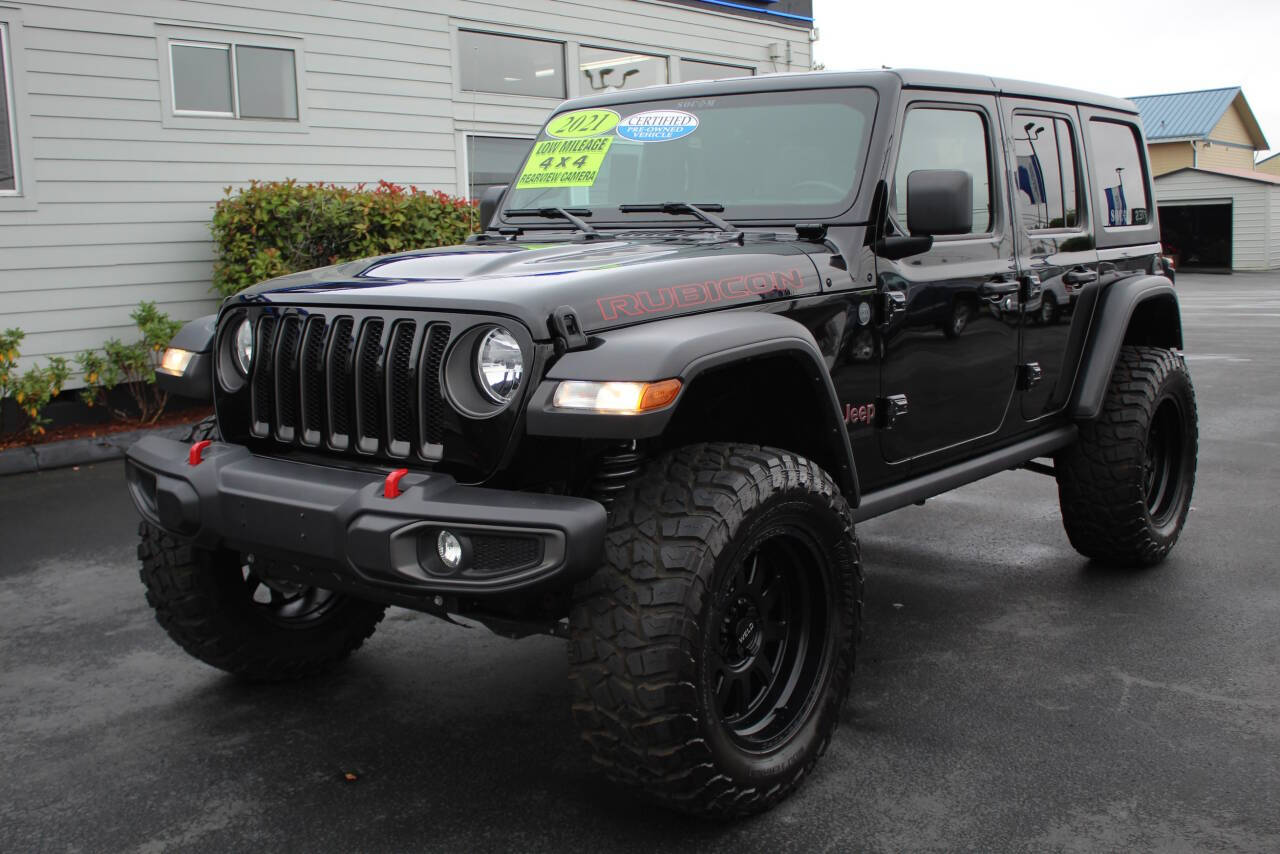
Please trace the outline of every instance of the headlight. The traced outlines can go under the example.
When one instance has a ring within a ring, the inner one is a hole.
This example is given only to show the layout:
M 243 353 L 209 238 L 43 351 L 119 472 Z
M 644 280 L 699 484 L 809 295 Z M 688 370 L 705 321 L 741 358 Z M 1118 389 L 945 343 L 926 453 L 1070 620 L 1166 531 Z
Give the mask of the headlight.
M 523 369 L 523 360 L 519 344 L 509 332 L 501 327 L 494 327 L 481 338 L 476 351 L 476 370 L 478 385 L 486 397 L 492 402 L 501 405 L 511 400 L 520 385 Z
M 242 375 L 248 376 L 251 368 L 254 345 L 252 321 L 245 319 L 240 324 L 236 330 L 233 345 L 233 355 L 236 366 Z

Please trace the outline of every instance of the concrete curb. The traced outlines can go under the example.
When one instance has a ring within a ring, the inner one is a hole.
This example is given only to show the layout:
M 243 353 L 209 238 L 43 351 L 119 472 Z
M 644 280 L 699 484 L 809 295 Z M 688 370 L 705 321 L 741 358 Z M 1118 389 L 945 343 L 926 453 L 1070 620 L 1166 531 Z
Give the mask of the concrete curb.
M 198 421 L 176 425 L 119 432 L 90 438 L 82 438 L 14 448 L 0 451 L 0 476 L 41 471 L 122 458 L 126 450 L 144 436 L 155 435 L 178 440 L 185 438 Z

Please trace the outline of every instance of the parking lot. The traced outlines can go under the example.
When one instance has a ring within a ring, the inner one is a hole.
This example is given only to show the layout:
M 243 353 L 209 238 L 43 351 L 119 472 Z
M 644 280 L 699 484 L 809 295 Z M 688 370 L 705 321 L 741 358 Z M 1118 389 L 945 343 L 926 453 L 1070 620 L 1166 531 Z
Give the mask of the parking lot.
M 860 526 L 868 577 L 865 636 L 851 700 L 827 756 L 798 794 L 767 815 L 729 826 L 691 821 L 645 806 L 592 774 L 569 717 L 564 642 L 545 637 L 513 642 L 394 608 L 368 645 L 330 677 L 274 687 L 248 687 L 189 658 L 167 639 L 144 602 L 133 553 L 137 523 L 118 462 L 0 479 L 0 829 L 4 850 L 578 850 L 1280 850 L 1280 274 L 1179 277 L 1187 351 L 1199 398 L 1201 441 L 1194 509 L 1171 560 L 1149 571 L 1106 571 L 1073 553 L 1059 523 L 1054 482 L 1036 473 L 1013 471 Z

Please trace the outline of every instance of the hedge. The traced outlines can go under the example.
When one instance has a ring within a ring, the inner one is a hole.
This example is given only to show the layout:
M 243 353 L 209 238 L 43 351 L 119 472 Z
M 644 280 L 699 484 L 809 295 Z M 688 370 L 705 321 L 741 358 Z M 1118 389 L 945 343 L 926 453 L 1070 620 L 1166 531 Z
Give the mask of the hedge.
M 370 189 L 362 185 L 352 188 L 328 184 L 301 184 L 291 180 L 282 182 L 255 182 L 243 189 L 226 188 L 225 197 L 216 204 L 211 228 L 219 254 L 214 266 L 213 287 L 221 296 L 228 296 L 264 280 L 284 274 L 392 252 L 460 243 L 477 228 L 478 212 L 474 202 L 437 191 L 428 192 L 383 181 Z

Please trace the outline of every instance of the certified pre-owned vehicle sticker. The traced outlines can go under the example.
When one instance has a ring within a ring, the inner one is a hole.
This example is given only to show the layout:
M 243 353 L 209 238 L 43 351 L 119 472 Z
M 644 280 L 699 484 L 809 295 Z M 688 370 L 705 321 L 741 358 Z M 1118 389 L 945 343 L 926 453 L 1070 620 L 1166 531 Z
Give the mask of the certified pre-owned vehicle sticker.
M 613 136 L 591 138 L 542 140 L 536 144 L 523 169 L 516 184 L 517 188 L 580 187 L 594 185 L 601 167 L 613 141 Z
M 566 112 L 555 117 L 547 124 L 546 135 L 559 139 L 571 139 L 597 136 L 613 130 L 619 122 L 620 116 L 616 111 L 605 109 L 589 109 Z
M 700 123 L 697 116 L 688 112 L 672 110 L 654 110 L 634 114 L 623 119 L 617 126 L 617 135 L 625 139 L 640 142 L 658 142 L 675 140 L 687 136 L 695 131 Z

